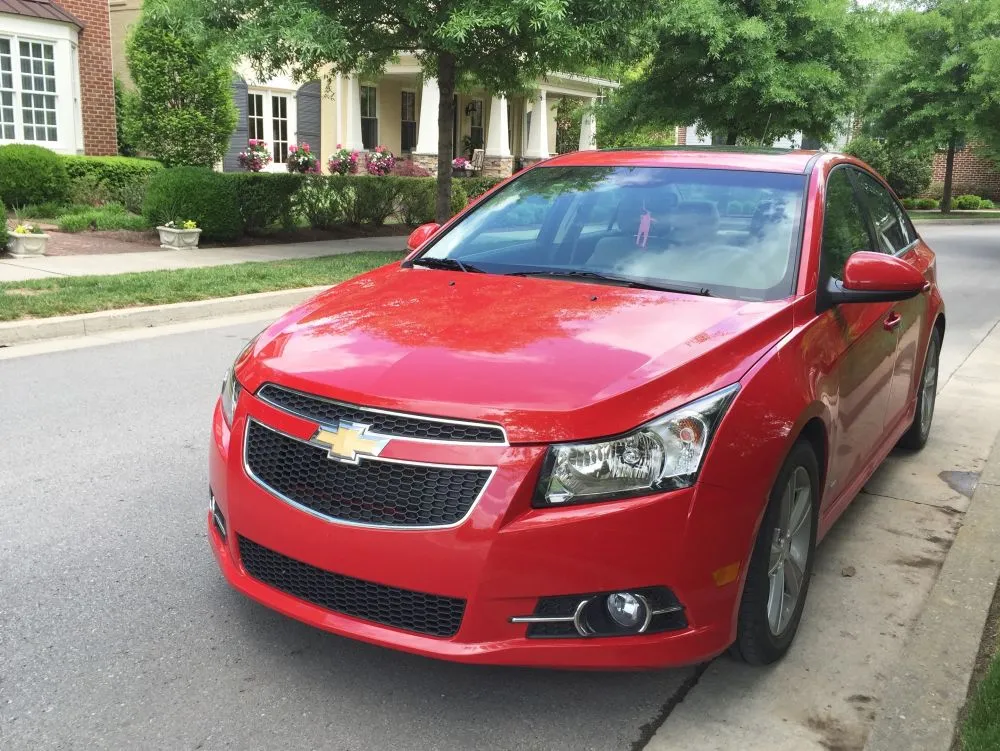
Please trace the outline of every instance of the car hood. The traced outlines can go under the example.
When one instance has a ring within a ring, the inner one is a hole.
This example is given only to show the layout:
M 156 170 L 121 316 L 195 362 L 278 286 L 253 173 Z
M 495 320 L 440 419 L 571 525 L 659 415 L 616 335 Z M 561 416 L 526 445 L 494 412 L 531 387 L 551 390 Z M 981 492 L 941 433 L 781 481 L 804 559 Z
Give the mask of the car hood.
M 356 404 L 447 417 L 504 424 L 512 443 L 579 439 L 623 432 L 688 401 L 735 382 L 792 327 L 789 301 L 747 302 L 561 280 L 403 268 L 396 263 L 329 289 L 285 315 L 260 336 L 252 354 L 238 365 L 239 380 L 253 392 L 266 381 Z

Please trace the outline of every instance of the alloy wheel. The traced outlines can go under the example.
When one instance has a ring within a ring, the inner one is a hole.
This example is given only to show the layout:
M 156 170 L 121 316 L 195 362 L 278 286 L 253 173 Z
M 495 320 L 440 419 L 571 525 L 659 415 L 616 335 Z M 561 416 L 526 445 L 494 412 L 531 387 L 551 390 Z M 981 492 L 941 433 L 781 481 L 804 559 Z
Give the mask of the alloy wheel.
M 922 388 L 920 412 L 920 427 L 922 435 L 926 435 L 929 431 L 933 415 L 936 398 L 938 375 L 938 342 L 936 337 L 931 337 L 927 355 Z
M 774 530 L 771 545 L 768 571 L 769 583 L 769 593 L 767 605 L 767 617 L 771 633 L 775 636 L 781 636 L 787 629 L 796 610 L 804 585 L 804 579 L 811 547 L 813 505 L 812 500 L 812 487 L 808 471 L 799 465 L 791 475 L 782 494 L 778 524 Z

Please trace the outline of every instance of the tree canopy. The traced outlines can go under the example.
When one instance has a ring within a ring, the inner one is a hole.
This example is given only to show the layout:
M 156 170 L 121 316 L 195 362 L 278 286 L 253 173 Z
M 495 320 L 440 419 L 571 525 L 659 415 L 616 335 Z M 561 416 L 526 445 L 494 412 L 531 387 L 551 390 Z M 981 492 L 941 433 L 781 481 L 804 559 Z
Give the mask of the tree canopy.
M 226 60 L 209 44 L 190 15 L 161 0 L 152 0 L 145 4 L 141 18 L 128 39 L 126 55 L 130 73 L 137 90 L 135 97 L 123 97 L 125 139 L 169 166 L 178 165 L 213 166 L 223 155 L 237 120 L 237 113 L 231 97 L 231 70 Z
M 974 141 L 981 152 L 1000 158 L 1000 5 L 993 0 L 941 0 L 926 5 L 924 9 L 903 11 L 895 19 L 895 29 L 903 43 L 873 85 L 868 101 L 869 121 L 865 126 L 872 134 L 898 144 L 919 144 L 928 147 L 949 147 L 942 210 L 949 211 L 954 153 L 965 141 Z
M 725 134 L 727 144 L 743 140 L 770 142 L 800 132 L 823 141 L 830 138 L 837 124 L 855 108 L 874 50 L 871 19 L 874 14 L 856 8 L 849 0 L 687 0 L 669 3 L 659 16 L 652 53 L 640 77 L 623 87 L 614 106 L 621 122 L 665 125 L 698 123 L 708 131 Z
M 452 146 L 453 94 L 458 76 L 473 78 L 489 90 L 499 94 L 520 91 L 548 72 L 588 65 L 606 65 L 628 57 L 638 46 L 639 34 L 656 5 L 624 0 L 450 0 L 444 3 L 421 0 L 358 0 L 349 4 L 328 0 L 216 0 L 202 8 L 207 24 L 225 33 L 235 53 L 249 59 L 260 76 L 267 77 L 282 69 L 305 81 L 314 77 L 328 64 L 335 73 L 378 74 L 401 53 L 415 54 L 425 73 L 437 79 L 440 88 L 437 215 L 440 221 L 448 216 Z

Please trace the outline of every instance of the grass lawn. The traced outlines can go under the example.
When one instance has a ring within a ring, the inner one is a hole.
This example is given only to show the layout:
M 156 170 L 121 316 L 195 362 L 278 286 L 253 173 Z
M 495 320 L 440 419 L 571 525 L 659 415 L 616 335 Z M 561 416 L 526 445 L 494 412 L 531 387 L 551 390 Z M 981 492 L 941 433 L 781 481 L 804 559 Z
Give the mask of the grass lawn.
M 268 262 L 254 262 L 202 268 L 169 270 L 102 276 L 64 277 L 0 283 L 0 321 L 74 314 L 129 307 L 218 298 L 261 292 L 337 283 L 379 266 L 401 259 L 404 254 L 400 252 L 360 252 L 308 259 Z
M 936 210 L 931 211 L 915 210 L 910 210 L 909 213 L 911 219 L 915 222 L 941 222 L 974 220 L 978 222 L 1000 222 L 1000 211 L 953 211 L 948 214 L 944 214 Z
M 968 708 L 968 712 L 961 733 L 962 742 L 961 747 L 963 751 L 995 751 L 1000 748 L 1000 654 L 995 658 L 986 676 L 980 684 Z

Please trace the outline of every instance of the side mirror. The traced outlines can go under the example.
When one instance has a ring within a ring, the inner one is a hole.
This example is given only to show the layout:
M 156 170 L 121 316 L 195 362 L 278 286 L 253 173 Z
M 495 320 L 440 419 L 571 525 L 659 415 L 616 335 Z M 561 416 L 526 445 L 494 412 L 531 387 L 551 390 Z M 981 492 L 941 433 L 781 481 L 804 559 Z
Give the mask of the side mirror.
M 910 264 L 897 257 L 868 251 L 857 251 L 849 257 L 844 267 L 843 281 L 830 279 L 820 297 L 820 309 L 824 310 L 841 303 L 892 302 L 910 299 L 923 291 L 927 282 L 920 271 Z
M 440 225 L 432 222 L 424 224 L 416 228 L 409 236 L 407 241 L 407 245 L 410 250 L 416 250 L 428 240 L 440 229 Z

